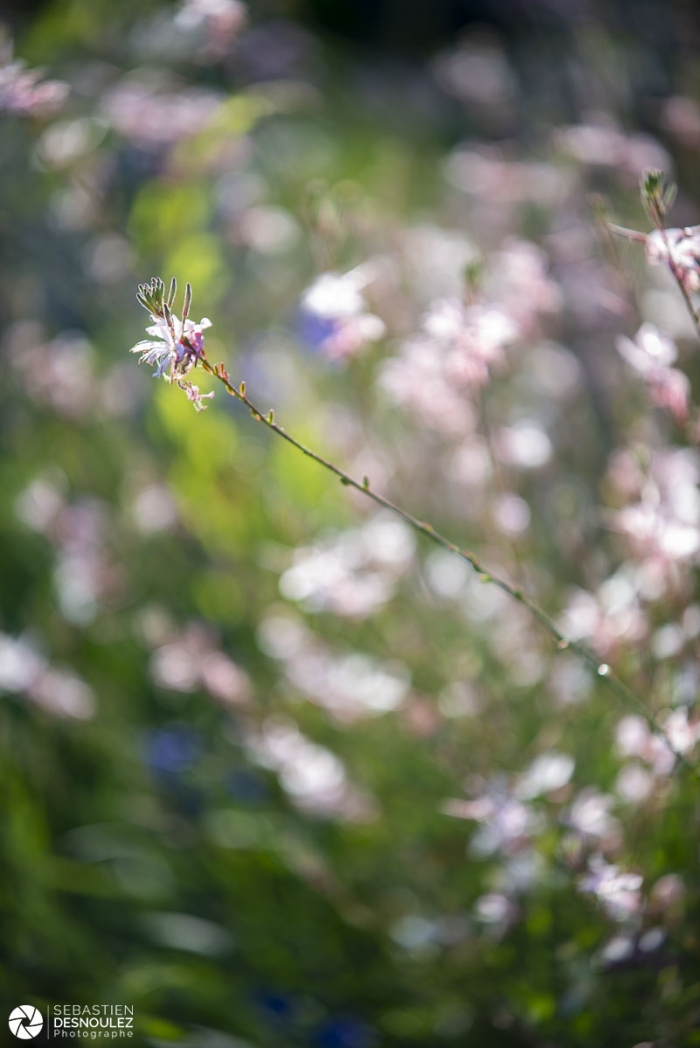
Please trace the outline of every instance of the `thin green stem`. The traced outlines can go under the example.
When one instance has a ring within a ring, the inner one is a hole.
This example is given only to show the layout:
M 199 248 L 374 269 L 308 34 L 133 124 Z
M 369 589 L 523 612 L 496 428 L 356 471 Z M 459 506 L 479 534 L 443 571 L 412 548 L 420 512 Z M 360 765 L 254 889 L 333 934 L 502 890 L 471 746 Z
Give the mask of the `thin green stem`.
M 219 381 L 231 395 L 245 405 L 255 420 L 261 422 L 280 437 L 333 474 L 346 486 L 353 488 L 377 504 L 399 517 L 432 542 L 468 563 L 483 582 L 492 584 L 512 599 L 526 608 L 533 617 L 545 628 L 556 642 L 559 650 L 570 649 L 589 665 L 608 689 L 642 716 L 652 732 L 664 741 L 678 763 L 684 765 L 698 775 L 697 769 L 675 748 L 642 699 L 637 695 L 604 663 L 585 645 L 578 641 L 566 637 L 549 614 L 519 588 L 485 568 L 474 553 L 457 545 L 437 531 L 430 523 L 421 520 L 372 489 L 367 478 L 359 481 L 313 450 L 301 443 L 276 422 L 272 412 L 266 414 L 255 405 L 247 395 L 244 382 L 238 388 L 232 384 L 223 365 L 213 366 L 203 355 L 199 360 L 203 369 Z

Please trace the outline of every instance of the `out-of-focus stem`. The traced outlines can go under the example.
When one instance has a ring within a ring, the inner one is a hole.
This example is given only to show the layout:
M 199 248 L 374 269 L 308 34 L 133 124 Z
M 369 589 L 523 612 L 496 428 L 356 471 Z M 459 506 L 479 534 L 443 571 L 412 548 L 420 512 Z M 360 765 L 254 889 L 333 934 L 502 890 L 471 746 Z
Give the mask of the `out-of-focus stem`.
M 418 532 L 437 545 L 467 562 L 483 582 L 492 584 L 526 609 L 549 633 L 555 641 L 559 650 L 571 650 L 590 666 L 608 689 L 643 717 L 651 731 L 664 741 L 678 763 L 688 767 L 698 778 L 698 770 L 675 748 L 642 699 L 637 695 L 604 663 L 585 645 L 578 641 L 566 637 L 549 614 L 520 588 L 488 570 L 478 559 L 474 553 L 458 546 L 440 533 L 429 523 L 421 520 L 378 493 L 372 490 L 368 478 L 358 481 L 339 467 L 297 440 L 275 421 L 273 412 L 265 413 L 249 399 L 244 382 L 238 387 L 233 385 L 223 364 L 214 367 L 202 353 L 199 362 L 204 370 L 218 380 L 229 394 L 244 404 L 255 420 L 262 423 L 280 437 L 339 478 L 344 485 L 351 487 L 402 519 Z

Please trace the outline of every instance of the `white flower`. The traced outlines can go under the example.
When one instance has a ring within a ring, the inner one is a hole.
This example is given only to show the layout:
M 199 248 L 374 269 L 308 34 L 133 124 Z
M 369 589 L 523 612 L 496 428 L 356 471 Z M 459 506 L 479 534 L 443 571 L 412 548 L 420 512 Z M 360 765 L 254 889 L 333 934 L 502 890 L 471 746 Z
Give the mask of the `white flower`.
M 146 329 L 146 333 L 152 336 L 152 340 L 142 340 L 131 348 L 130 352 L 141 354 L 139 363 L 146 363 L 155 367 L 154 377 L 164 375 L 169 366 L 174 367 L 184 364 L 187 371 L 201 354 L 204 341 L 202 332 L 212 325 L 208 318 L 204 318 L 197 324 L 187 318 L 183 323 L 178 317 L 172 316 L 170 325 L 165 319 L 151 314 L 154 324 Z

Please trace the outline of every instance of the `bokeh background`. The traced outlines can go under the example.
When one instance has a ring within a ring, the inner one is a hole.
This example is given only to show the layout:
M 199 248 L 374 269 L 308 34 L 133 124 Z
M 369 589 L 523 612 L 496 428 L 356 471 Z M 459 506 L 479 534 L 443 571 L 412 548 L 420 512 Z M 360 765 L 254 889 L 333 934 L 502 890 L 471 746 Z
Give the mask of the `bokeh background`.
M 0 90 L 0 296 L 2 379 L 0 486 L 0 780 L 2 784 L 2 996 L 5 1004 L 133 1004 L 139 1044 L 162 1048 L 390 1048 L 408 1046 L 676 1048 L 700 1044 L 697 728 L 700 517 L 693 386 L 699 381 L 697 336 L 668 273 L 646 267 L 643 248 L 606 234 L 603 209 L 627 226 L 648 230 L 637 187 L 645 168 L 661 168 L 681 184 L 672 224 L 694 224 L 700 214 L 700 19 L 693 3 L 565 0 L 310 0 L 306 2 L 6 0 Z M 149 320 L 135 300 L 136 284 L 158 275 L 194 285 L 193 316 L 212 318 L 206 349 L 294 434 L 522 584 L 640 695 L 686 757 L 685 765 L 569 651 L 560 651 L 522 609 L 276 438 L 219 389 L 203 414 L 128 354 Z M 664 401 L 629 347 L 641 324 L 656 325 L 691 384 Z M 449 340 L 466 317 L 489 347 L 476 370 Z M 18 57 L 48 79 L 19 84 Z

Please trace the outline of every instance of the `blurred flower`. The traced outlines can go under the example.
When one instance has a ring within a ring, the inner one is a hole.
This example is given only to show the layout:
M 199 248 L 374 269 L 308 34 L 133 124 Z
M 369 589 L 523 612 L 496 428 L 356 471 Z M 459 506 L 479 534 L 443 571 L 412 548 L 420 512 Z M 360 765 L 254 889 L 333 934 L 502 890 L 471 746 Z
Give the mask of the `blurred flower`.
M 163 148 L 200 133 L 212 122 L 221 104 L 220 96 L 206 89 L 193 87 L 182 87 L 178 90 L 168 89 L 161 77 L 146 75 L 138 71 L 123 78 L 102 100 L 103 116 L 119 134 L 142 148 Z
M 660 580 L 662 594 L 669 579 L 674 577 L 674 570 L 684 565 L 697 562 L 700 555 L 700 495 L 697 486 L 700 475 L 700 461 L 695 449 L 671 447 L 653 452 L 647 470 L 633 478 L 638 486 L 638 502 L 616 511 L 610 515 L 611 526 L 628 538 L 632 555 L 648 571 L 656 570 Z
M 476 390 L 487 383 L 490 366 L 503 360 L 503 348 L 518 337 L 519 329 L 512 319 L 497 308 L 478 305 L 466 306 L 457 299 L 437 301 L 425 316 L 423 323 L 423 329 L 436 348 L 436 355 L 444 356 L 447 374 L 457 385 L 469 390 Z
M 33 322 L 25 321 L 15 325 L 8 331 L 6 342 L 9 358 L 20 377 L 26 393 L 35 403 L 46 406 L 58 414 L 79 422 L 84 421 L 94 409 L 97 401 L 96 377 L 94 373 L 92 346 L 81 333 L 68 331 L 47 342 L 41 326 Z
M 607 794 L 603 794 L 593 787 L 586 787 L 577 794 L 565 818 L 565 822 L 586 841 L 604 842 L 611 846 L 619 841 L 620 830 L 618 820 L 609 812 L 615 798 Z
M 342 275 L 331 272 L 321 274 L 305 292 L 301 301 L 301 335 L 307 342 L 332 359 L 343 359 L 355 355 L 372 342 L 380 340 L 385 335 L 385 326 L 382 320 L 368 311 L 362 291 L 373 279 L 373 271 L 371 266 L 365 264 Z
M 670 165 L 670 158 L 658 141 L 645 134 L 626 134 L 618 128 L 605 116 L 601 116 L 599 122 L 578 125 L 556 130 L 555 135 L 556 144 L 570 156 L 584 164 L 594 167 L 609 167 L 616 170 L 629 181 L 636 183 L 646 170 L 655 168 L 668 169 Z
M 71 672 L 49 668 L 31 683 L 27 690 L 27 696 L 47 711 L 59 716 L 66 716 L 81 720 L 89 719 L 95 714 L 96 704 L 92 689 L 79 677 Z
M 409 913 L 400 918 L 391 928 L 390 933 L 392 940 L 404 949 L 414 954 L 431 954 L 437 928 L 436 922 L 414 913 Z
M 281 785 L 298 807 L 317 815 L 336 816 L 352 821 L 365 821 L 375 815 L 371 799 L 353 786 L 349 781 L 343 764 L 335 754 L 306 738 L 292 721 L 267 719 L 259 732 L 250 733 L 247 741 L 250 752 L 261 764 L 278 772 Z
M 393 664 L 383 664 L 374 658 L 358 653 L 335 655 L 327 645 L 298 622 L 285 616 L 269 615 L 261 624 L 258 634 L 261 647 L 269 654 L 283 663 L 287 677 L 292 686 L 319 706 L 327 710 L 340 721 L 349 722 L 365 717 L 377 716 L 401 708 L 409 692 L 410 677 L 403 667 Z
M 53 668 L 35 649 L 28 641 L 0 633 L 0 692 L 21 693 L 48 712 L 60 717 L 68 717 L 82 720 L 92 718 L 96 707 L 93 691 L 80 677 L 70 671 Z
M 485 938 L 490 941 L 499 941 L 518 918 L 521 912 L 519 906 L 503 892 L 497 891 L 490 891 L 478 897 L 473 906 L 473 917 L 481 924 Z
M 41 477 L 30 483 L 17 500 L 15 510 L 19 518 L 29 527 L 43 534 L 54 546 L 56 553 L 54 576 L 60 610 L 65 620 L 80 625 L 85 625 L 95 619 L 103 602 L 119 593 L 123 583 L 122 571 L 109 557 L 106 540 L 109 515 L 108 507 L 97 499 L 77 498 L 72 504 L 65 501 L 58 486 L 45 477 Z
M 40 476 L 31 482 L 20 494 L 15 503 L 15 511 L 18 518 L 30 528 L 45 535 L 51 533 L 54 524 L 60 512 L 65 505 L 61 489 L 63 477 L 59 476 L 54 478 L 50 474 L 46 476 Z
M 582 590 L 574 591 L 561 618 L 562 630 L 574 640 L 585 639 L 600 656 L 609 656 L 620 644 L 632 644 L 644 638 L 648 631 L 648 622 L 640 601 L 640 581 L 630 565 L 624 565 L 621 569 L 603 583 L 595 593 Z
M 475 414 L 470 405 L 465 402 L 463 394 L 474 395 L 488 382 L 491 367 L 504 361 L 503 349 L 519 336 L 519 327 L 499 306 L 474 304 L 465 306 L 457 297 L 433 302 L 424 317 L 421 334 L 404 343 L 398 355 L 384 362 L 379 373 L 379 383 L 404 410 L 413 412 L 434 429 L 453 436 L 469 434 L 475 426 Z
M 618 750 L 623 757 L 637 757 L 649 765 L 656 775 L 666 775 L 671 772 L 675 764 L 675 758 L 666 742 L 656 734 L 651 731 L 646 721 L 641 716 L 629 715 L 619 720 L 616 731 L 616 742 Z
M 246 705 L 250 698 L 250 684 L 247 674 L 231 659 L 217 648 L 212 633 L 196 623 L 192 623 L 180 633 L 170 634 L 164 644 L 160 643 L 154 652 L 151 661 L 151 673 L 155 683 L 161 687 L 180 692 L 192 692 L 201 687 L 223 704 L 235 707 Z
M 236 231 L 238 240 L 263 256 L 278 256 L 287 253 L 298 244 L 301 234 L 300 227 L 291 213 L 283 208 L 269 206 L 243 207 L 236 217 Z
M 693 750 L 700 736 L 700 720 L 691 721 L 688 709 L 684 706 L 672 710 L 662 711 L 659 719 L 665 734 L 674 750 L 679 753 L 686 755 Z
M 516 84 L 505 54 L 497 41 L 467 38 L 457 47 L 439 55 L 433 64 L 437 82 L 445 89 L 468 107 L 485 110 L 492 120 L 509 112 L 516 93 Z
M 662 111 L 662 123 L 665 129 L 671 132 L 683 145 L 695 148 L 700 144 L 700 108 L 695 101 L 685 96 L 676 95 L 664 100 Z
M 360 528 L 346 531 L 334 540 L 319 543 L 312 547 L 295 550 L 293 565 L 280 578 L 280 590 L 286 598 L 305 604 L 312 611 L 329 611 L 347 618 L 364 619 L 393 598 L 398 581 L 410 566 L 415 546 L 413 534 L 407 526 L 387 514 L 378 514 Z
M 548 463 L 553 451 L 551 441 L 542 427 L 533 420 L 523 419 L 512 426 L 503 427 L 495 433 L 494 441 L 497 457 L 506 464 L 524 469 L 538 469 Z
M 22 115 L 45 117 L 53 115 L 63 104 L 68 94 L 68 85 L 62 82 L 47 80 L 42 82 L 43 72 L 37 69 L 27 70 L 23 61 L 12 61 L 12 49 L 10 44 L 0 42 L 0 113 L 4 110 Z
M 689 414 L 690 392 L 690 381 L 684 373 L 670 366 L 676 359 L 677 351 L 673 341 L 661 335 L 652 324 L 644 324 L 638 331 L 634 342 L 627 338 L 621 336 L 616 340 L 617 349 L 626 361 L 643 377 L 649 388 L 652 401 L 656 406 L 668 408 L 680 424 L 687 421 Z
M 621 770 L 616 780 L 615 789 L 620 798 L 630 804 L 641 804 L 653 794 L 655 784 L 653 776 L 643 768 L 635 764 L 626 764 Z
M 134 499 L 131 508 L 131 512 L 136 526 L 142 533 L 147 534 L 170 530 L 176 525 L 178 518 L 177 507 L 169 490 L 165 485 L 157 484 L 149 484 L 140 490 Z
M 535 244 L 515 237 L 508 237 L 491 259 L 485 275 L 484 290 L 511 321 L 520 337 L 532 334 L 539 316 L 559 313 L 563 302 L 561 289 L 548 272 L 549 261 L 545 252 Z
M 650 909 L 657 911 L 681 910 L 686 893 L 682 878 L 677 874 L 671 873 L 663 876 L 653 885 L 650 895 Z
M 447 157 L 444 166 L 445 175 L 449 183 L 461 191 L 479 199 L 479 203 L 488 204 L 500 211 L 532 202 L 550 207 L 562 200 L 568 187 L 566 174 L 559 168 L 549 163 L 505 159 L 501 151 L 493 147 L 459 147 Z
M 552 752 L 543 754 L 536 758 L 528 770 L 522 775 L 515 791 L 517 797 L 522 800 L 530 799 L 559 789 L 569 782 L 573 773 L 575 765 L 574 759 L 567 755 Z
M 45 667 L 45 660 L 40 656 L 29 642 L 21 638 L 14 638 L 6 634 L 0 633 L 0 691 L 13 693 L 27 690 L 43 671 Z
M 639 913 L 642 907 L 642 903 L 640 890 L 643 882 L 642 876 L 638 874 L 621 872 L 618 866 L 609 864 L 599 855 L 594 855 L 589 862 L 589 873 L 580 880 L 581 890 L 595 895 L 600 901 L 611 917 L 621 920 Z
M 631 957 L 634 953 L 635 947 L 634 936 L 629 934 L 621 934 L 612 937 L 599 952 L 600 963 L 605 967 L 617 965 Z
M 444 361 L 436 356 L 435 344 L 424 337 L 417 337 L 402 344 L 398 355 L 383 362 L 378 372 L 378 384 L 394 402 L 427 426 L 450 437 L 465 436 L 473 432 L 476 424 L 475 410 L 447 374 Z
M 146 740 L 145 753 L 146 764 L 156 773 L 173 774 L 180 773 L 193 764 L 199 756 L 201 749 L 199 736 L 187 724 L 177 724 L 150 733 Z
M 481 825 L 470 841 L 470 853 L 477 855 L 489 855 L 499 851 L 507 855 L 517 854 L 542 827 L 542 818 L 533 808 L 512 796 L 502 781 L 495 780 L 484 784 L 483 792 L 472 800 L 453 799 L 446 801 L 442 807 L 443 812 L 454 817 L 478 821 Z
M 54 121 L 43 133 L 37 144 L 37 153 L 43 165 L 56 169 L 67 168 L 78 159 L 94 151 L 104 138 L 107 129 L 103 121 L 86 117 L 82 117 L 73 120 L 61 121 Z
M 208 957 L 217 958 L 230 951 L 232 941 L 229 933 L 221 925 L 194 915 L 183 913 L 158 911 L 144 915 L 143 924 L 155 942 L 170 949 L 182 950 Z
M 247 19 L 247 8 L 238 0 L 185 0 L 175 18 L 175 25 L 188 31 L 204 30 L 204 39 L 203 56 L 217 57 L 225 54 L 235 38 L 245 26 Z

